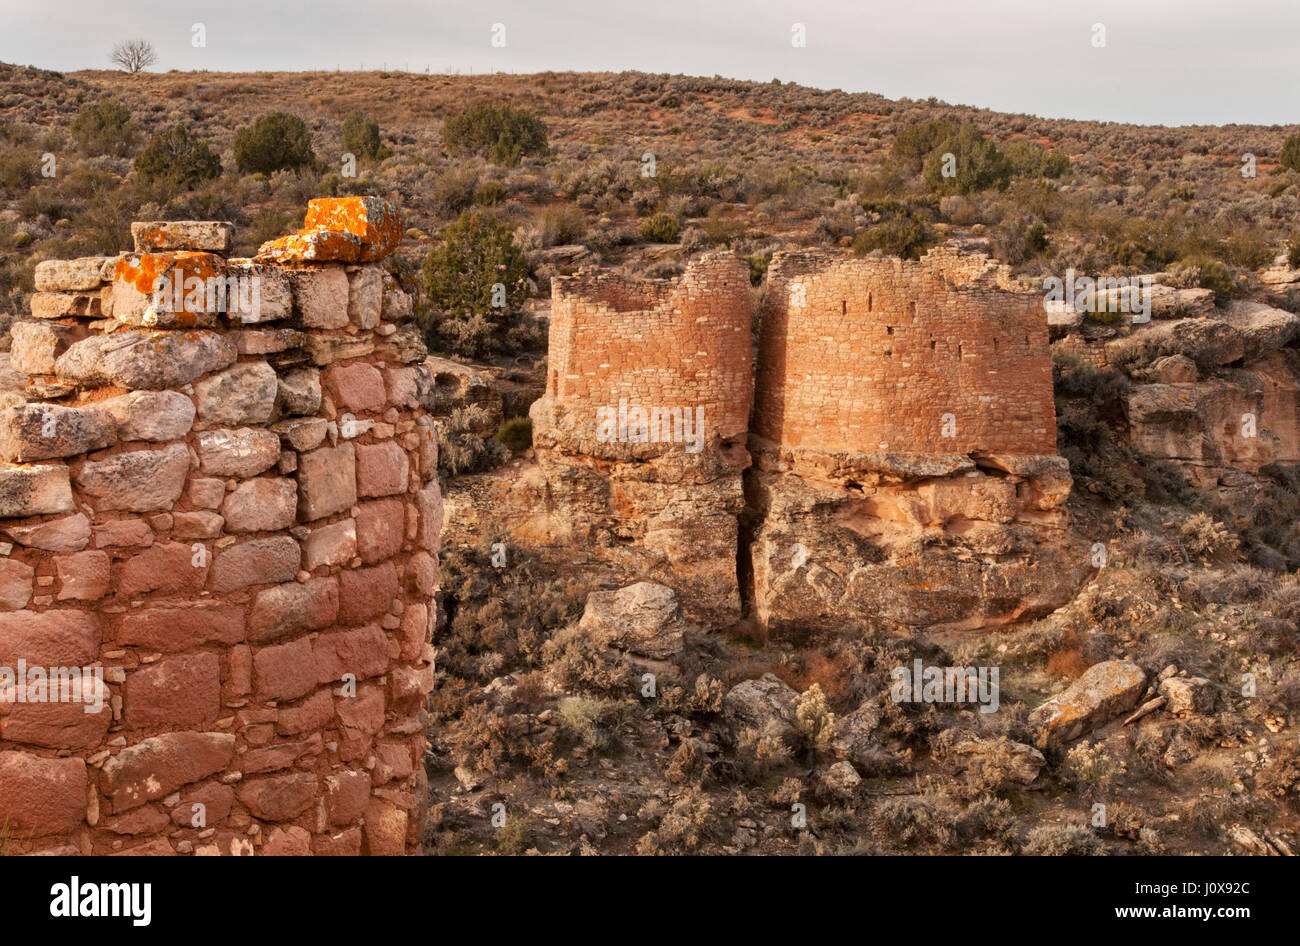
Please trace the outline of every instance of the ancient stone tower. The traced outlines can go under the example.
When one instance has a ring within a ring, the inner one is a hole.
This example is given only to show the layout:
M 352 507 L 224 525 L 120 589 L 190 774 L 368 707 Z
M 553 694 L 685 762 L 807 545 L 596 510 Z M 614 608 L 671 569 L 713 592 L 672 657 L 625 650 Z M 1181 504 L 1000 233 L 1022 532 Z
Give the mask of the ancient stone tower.
M 534 443 L 562 529 L 556 539 L 598 549 L 601 556 L 633 571 L 671 583 L 689 582 L 695 593 L 689 605 L 716 620 L 739 615 L 740 602 L 736 576 L 737 517 L 743 504 L 741 473 L 749 462 L 745 447 L 751 392 L 751 338 L 748 270 L 744 263 L 731 254 L 711 253 L 695 258 L 678 281 L 634 280 L 594 270 L 554 280 L 546 395 L 533 405 Z
M 26 689 L 0 702 L 0 815 L 11 849 L 109 854 L 404 853 L 418 844 L 424 806 L 424 699 L 432 686 L 432 635 L 442 504 L 436 474 L 437 440 L 426 410 L 432 387 L 409 300 L 376 264 L 402 238 L 400 215 L 382 199 L 312 200 L 305 231 L 264 246 L 258 259 L 224 259 L 231 229 L 212 223 L 135 224 L 136 253 L 39 265 L 31 315 L 13 328 L 12 365 L 29 376 L 26 400 L 0 412 L 0 668 L 24 668 Z M 82 699 L 52 701 L 76 678 Z
M 752 526 L 750 561 L 754 615 L 767 626 L 834 627 L 849 621 L 872 621 L 888 625 L 975 628 L 1042 613 L 1064 601 L 1082 568 L 1067 549 L 1063 503 L 1071 487 L 1067 464 L 1057 454 L 1048 329 L 1040 295 L 1012 283 L 1008 268 L 940 246 L 918 262 L 879 257 L 858 259 L 815 252 L 778 253 L 771 262 L 760 331 L 755 403 L 749 446 L 755 461 L 746 485 Z
M 593 271 L 554 284 L 547 396 L 533 407 L 535 443 L 559 535 L 625 579 L 650 578 L 674 586 L 710 626 L 725 624 L 742 610 L 765 626 L 796 632 L 867 620 L 898 626 L 982 627 L 1052 609 L 1067 597 L 1085 559 L 1067 548 L 1063 502 L 1071 488 L 1067 465 L 1057 454 L 1048 331 L 1040 296 L 1014 283 L 1006 268 L 943 246 L 917 262 L 804 251 L 777 253 L 769 268 L 753 375 L 748 281 L 743 262 L 728 254 L 710 254 L 693 261 L 679 282 L 636 282 Z M 693 456 L 655 427 L 642 438 L 629 413 L 703 405 L 709 446 Z M 598 422 L 613 411 L 617 436 L 612 442 Z

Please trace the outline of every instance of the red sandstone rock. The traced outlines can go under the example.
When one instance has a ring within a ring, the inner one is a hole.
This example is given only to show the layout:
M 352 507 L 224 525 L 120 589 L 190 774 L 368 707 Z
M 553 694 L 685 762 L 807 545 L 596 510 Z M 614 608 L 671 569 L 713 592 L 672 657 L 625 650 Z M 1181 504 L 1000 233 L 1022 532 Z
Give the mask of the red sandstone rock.
M 86 765 L 82 759 L 50 759 L 19 752 L 0 752 L 0 784 L 5 788 L 0 794 L 0 824 L 5 824 L 11 837 L 60 835 L 74 832 L 85 816 L 87 791 Z
M 397 444 L 390 440 L 376 444 L 357 445 L 356 452 L 358 496 L 363 497 L 389 496 L 406 492 L 409 475 L 409 462 L 406 452 Z
M 362 563 L 375 564 L 395 556 L 401 550 L 405 533 L 406 505 L 401 499 L 386 499 L 359 504 L 356 520 L 357 547 Z
M 390 561 L 372 567 L 341 571 L 339 575 L 339 603 L 338 620 L 345 626 L 357 625 L 386 611 L 399 589 L 395 569 Z
M 287 644 L 260 648 L 253 653 L 254 695 L 258 700 L 292 700 L 306 695 L 315 689 L 321 675 L 311 641 L 304 637 Z
M 312 580 L 301 584 L 283 584 L 258 593 L 248 619 L 248 639 L 254 643 L 267 643 L 284 639 L 303 632 L 327 627 L 340 617 L 340 587 L 338 579 L 332 577 Z
M 358 680 L 383 674 L 389 669 L 390 658 L 388 638 L 378 625 L 371 624 L 355 630 L 323 633 L 314 642 L 312 659 L 304 658 L 304 666 L 316 668 L 317 683 L 338 685 L 346 673 Z
M 376 413 L 382 412 L 386 406 L 386 393 L 383 377 L 377 369 L 368 364 L 358 362 L 344 366 L 332 366 L 322 373 L 322 382 L 325 390 L 330 394 L 339 410 Z
M 371 785 L 370 775 L 364 771 L 343 771 L 324 778 L 324 797 L 326 816 L 330 825 L 337 827 L 345 826 L 355 821 L 364 813 L 370 797 Z
M 236 794 L 240 801 L 247 806 L 255 817 L 272 821 L 288 820 L 308 809 L 316 797 L 317 778 L 309 773 L 294 773 L 242 782 L 236 789 Z
M 0 666 L 14 668 L 21 657 L 30 665 L 86 667 L 96 659 L 101 638 L 100 620 L 96 614 L 77 610 L 48 610 L 38 614 L 27 610 L 0 614 Z
M 205 728 L 215 723 L 220 709 L 220 662 L 214 653 L 168 657 L 155 664 L 138 669 L 128 675 L 123 689 L 125 698 L 124 720 L 130 729 L 167 726 L 186 728 Z
M 165 593 L 196 591 L 202 588 L 208 576 L 209 562 L 206 550 L 196 551 L 190 544 L 168 543 L 153 546 L 133 556 L 121 567 L 116 584 L 116 594 L 127 597 L 155 591 Z
M 325 447 L 300 455 L 298 472 L 299 494 L 299 514 L 304 520 L 313 521 L 346 510 L 355 504 L 357 498 L 355 452 L 351 442 L 335 447 Z
M 218 552 L 213 563 L 210 590 L 217 594 L 225 594 L 253 585 L 290 581 L 295 577 L 300 566 L 301 551 L 296 541 L 289 535 L 256 539 L 230 546 Z
M 175 732 L 146 739 L 119 752 L 104 763 L 101 776 L 104 792 L 112 800 L 115 811 L 125 811 L 166 795 L 181 786 L 201 779 L 225 768 L 234 755 L 235 735 L 226 733 Z
M 122 645 L 137 646 L 164 652 L 178 652 L 190 650 L 210 643 L 233 644 L 243 639 L 244 617 L 242 609 L 237 605 L 215 602 L 196 602 L 180 605 L 169 605 L 130 613 L 123 617 L 117 633 L 117 642 Z

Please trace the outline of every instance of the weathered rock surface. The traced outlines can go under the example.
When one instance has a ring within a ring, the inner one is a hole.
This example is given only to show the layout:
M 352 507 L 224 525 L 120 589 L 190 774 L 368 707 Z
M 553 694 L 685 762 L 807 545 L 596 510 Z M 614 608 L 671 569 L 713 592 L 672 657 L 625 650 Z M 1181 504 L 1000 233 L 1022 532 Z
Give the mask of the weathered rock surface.
M 667 660 L 679 654 L 683 646 L 683 634 L 686 627 L 676 592 L 665 586 L 650 582 L 640 582 L 619 590 L 593 592 L 588 597 L 584 613 L 579 623 L 580 630 L 615 646 L 649 658 Z
M 1064 691 L 1041 705 L 1030 714 L 1030 723 L 1038 732 L 1037 744 L 1041 748 L 1063 745 L 1093 730 L 1136 706 L 1146 687 L 1146 674 L 1139 666 L 1127 661 L 1106 661 L 1092 666 Z

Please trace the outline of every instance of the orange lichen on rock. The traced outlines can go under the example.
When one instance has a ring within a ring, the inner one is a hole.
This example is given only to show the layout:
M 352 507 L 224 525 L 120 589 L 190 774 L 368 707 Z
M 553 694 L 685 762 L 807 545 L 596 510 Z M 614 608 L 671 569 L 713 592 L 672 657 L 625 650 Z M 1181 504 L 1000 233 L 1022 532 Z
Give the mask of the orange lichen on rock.
M 403 234 L 403 220 L 396 207 L 382 197 L 364 197 L 324 198 L 309 201 L 304 228 L 294 233 L 263 244 L 257 258 L 287 262 L 317 262 L 330 261 L 356 263 L 374 262 L 383 258 L 395 249 Z
M 139 293 L 148 294 L 160 289 L 159 282 L 165 279 L 169 285 L 178 284 L 184 287 L 185 282 L 193 278 L 205 280 L 218 276 L 224 271 L 224 262 L 214 253 L 180 251 L 176 252 L 127 254 L 116 261 L 113 280 L 131 285 Z

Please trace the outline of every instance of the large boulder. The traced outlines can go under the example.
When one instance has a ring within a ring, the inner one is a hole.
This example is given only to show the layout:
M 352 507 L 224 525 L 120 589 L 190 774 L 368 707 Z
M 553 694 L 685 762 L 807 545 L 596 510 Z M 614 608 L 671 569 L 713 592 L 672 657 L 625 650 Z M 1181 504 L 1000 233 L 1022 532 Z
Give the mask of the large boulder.
M 1140 667 L 1130 661 L 1106 661 L 1092 666 L 1063 692 L 1039 706 L 1030 715 L 1030 724 L 1038 733 L 1037 743 L 1039 748 L 1059 747 L 1093 730 L 1136 706 L 1146 687 L 1146 674 Z
M 767 673 L 758 679 L 744 681 L 727 692 L 722 701 L 723 712 L 734 732 L 738 733 L 746 729 L 752 729 L 764 735 L 773 735 L 787 739 L 795 734 L 795 716 L 794 703 L 799 694 L 773 674 Z
M 686 627 L 676 592 L 666 586 L 650 582 L 639 582 L 615 591 L 599 591 L 589 594 L 579 629 L 624 650 L 653 659 L 670 659 L 682 652 L 684 631 Z

